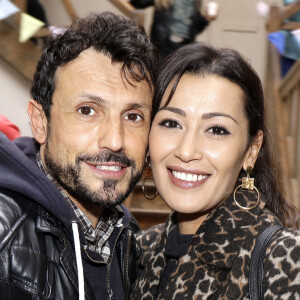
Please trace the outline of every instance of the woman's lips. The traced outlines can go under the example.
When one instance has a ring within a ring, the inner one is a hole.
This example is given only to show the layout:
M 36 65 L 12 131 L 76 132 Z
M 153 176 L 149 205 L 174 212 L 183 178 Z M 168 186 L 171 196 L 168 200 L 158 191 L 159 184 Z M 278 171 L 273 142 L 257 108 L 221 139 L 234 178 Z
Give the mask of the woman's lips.
M 210 176 L 210 174 L 199 174 L 202 172 L 198 172 L 184 171 L 181 169 L 177 169 L 176 171 L 173 169 L 169 169 L 168 167 L 168 173 L 171 180 L 173 184 L 181 188 L 194 188 L 199 186 L 206 182 Z

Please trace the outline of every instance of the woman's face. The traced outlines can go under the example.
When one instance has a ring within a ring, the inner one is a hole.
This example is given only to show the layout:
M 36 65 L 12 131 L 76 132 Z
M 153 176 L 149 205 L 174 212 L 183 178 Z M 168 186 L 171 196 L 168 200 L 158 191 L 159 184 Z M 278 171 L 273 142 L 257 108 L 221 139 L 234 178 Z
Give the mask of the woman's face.
M 216 76 L 199 77 L 194 75 L 185 74 L 180 81 L 171 101 L 167 107 L 163 107 L 171 90 L 169 86 L 162 100 L 161 108 L 156 115 L 151 129 L 149 146 L 152 170 L 157 188 L 161 196 L 170 207 L 178 212 L 184 213 L 205 215 L 213 208 L 225 200 L 232 192 L 241 169 L 249 166 L 253 167 L 260 147 L 258 142 L 248 146 L 248 122 L 244 110 L 243 93 L 239 86 L 223 78 Z

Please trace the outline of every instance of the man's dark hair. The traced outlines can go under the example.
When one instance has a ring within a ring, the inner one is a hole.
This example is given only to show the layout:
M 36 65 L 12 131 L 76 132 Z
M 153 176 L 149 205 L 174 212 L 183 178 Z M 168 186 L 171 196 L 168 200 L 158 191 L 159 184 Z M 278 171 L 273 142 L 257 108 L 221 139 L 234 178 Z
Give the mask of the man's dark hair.
M 56 85 L 56 72 L 59 67 L 65 65 L 76 58 L 84 50 L 91 48 L 107 56 L 114 62 L 122 64 L 121 73 L 122 77 L 130 84 L 134 86 L 135 83 L 144 80 L 152 87 L 154 83 L 158 54 L 156 49 L 152 44 L 145 31 L 141 26 L 137 25 L 135 21 L 109 12 L 91 14 L 87 18 L 78 19 L 61 35 L 50 37 L 46 47 L 42 54 L 38 63 L 31 90 L 31 94 L 32 98 L 42 105 L 45 115 L 49 120 L 52 100 Z

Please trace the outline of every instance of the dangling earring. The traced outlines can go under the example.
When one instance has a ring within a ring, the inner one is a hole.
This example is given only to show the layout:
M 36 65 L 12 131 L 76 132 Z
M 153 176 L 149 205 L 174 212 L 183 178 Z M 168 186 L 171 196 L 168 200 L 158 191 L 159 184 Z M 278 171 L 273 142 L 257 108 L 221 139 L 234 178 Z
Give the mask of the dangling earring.
M 254 208 L 259 204 L 260 200 L 260 195 L 258 190 L 254 185 L 254 178 L 250 178 L 250 174 L 251 174 L 253 169 L 251 168 L 253 167 L 249 166 L 246 171 L 247 175 L 247 177 L 243 177 L 242 180 L 242 184 L 237 187 L 234 191 L 234 195 L 233 193 L 235 203 L 241 208 L 245 210 L 250 210 Z M 248 189 L 246 190 L 251 190 L 255 189 L 255 190 L 257 193 L 257 199 L 256 203 L 252 206 L 248 207 L 243 206 L 238 203 L 236 199 L 236 192 L 240 189 L 238 188 Z
M 155 199 L 158 193 L 154 182 L 152 174 L 150 160 L 148 155 L 145 160 L 145 177 L 142 183 L 142 190 L 146 199 L 151 200 Z M 149 195 L 147 194 L 146 183 L 147 179 L 148 180 L 152 183 L 153 183 L 155 189 L 155 193 L 153 195 Z

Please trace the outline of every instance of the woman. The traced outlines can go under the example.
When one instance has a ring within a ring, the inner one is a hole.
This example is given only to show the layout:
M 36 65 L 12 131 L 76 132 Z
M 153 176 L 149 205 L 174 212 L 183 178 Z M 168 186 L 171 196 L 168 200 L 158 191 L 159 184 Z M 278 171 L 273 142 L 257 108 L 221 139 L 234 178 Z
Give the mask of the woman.
M 250 258 L 258 235 L 271 225 L 282 224 L 287 227 L 296 227 L 296 217 L 293 209 L 283 198 L 271 164 L 268 133 L 264 121 L 264 99 L 260 81 L 256 74 L 237 52 L 227 49 L 216 49 L 204 44 L 193 44 L 181 48 L 166 59 L 159 72 L 154 103 L 153 121 L 150 135 L 149 148 L 153 175 L 158 191 L 163 199 L 173 211 L 166 223 L 142 232 L 138 238 L 142 252 L 139 262 L 139 277 L 134 286 L 131 299 L 249 299 L 248 283 Z M 267 250 L 264 263 L 263 292 L 266 299 L 300 299 L 300 234 L 297 230 L 285 228 L 275 234 Z M 255 179 L 253 190 L 240 186 L 241 180 L 251 176 Z

